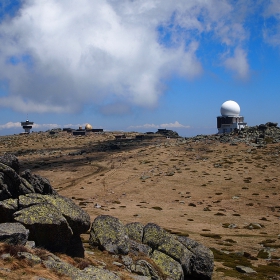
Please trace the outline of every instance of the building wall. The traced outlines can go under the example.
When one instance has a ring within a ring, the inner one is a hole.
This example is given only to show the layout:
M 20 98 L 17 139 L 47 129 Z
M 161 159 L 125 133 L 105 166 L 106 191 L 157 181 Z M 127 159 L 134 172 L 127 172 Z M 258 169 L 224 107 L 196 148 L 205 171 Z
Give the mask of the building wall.
M 244 117 L 240 116 L 235 117 L 219 116 L 217 118 L 217 124 L 218 132 L 219 134 L 224 133 L 229 133 L 233 131 L 235 130 L 233 129 L 241 129 L 245 127 L 246 127 L 246 123 L 244 123 Z

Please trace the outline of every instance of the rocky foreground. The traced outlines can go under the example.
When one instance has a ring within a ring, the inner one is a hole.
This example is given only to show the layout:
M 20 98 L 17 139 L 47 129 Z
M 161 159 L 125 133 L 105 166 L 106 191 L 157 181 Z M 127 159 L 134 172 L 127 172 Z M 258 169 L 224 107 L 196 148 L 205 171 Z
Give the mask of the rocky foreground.
M 60 195 L 53 189 L 48 180 L 37 175 L 33 175 L 29 169 L 19 174 L 19 164 L 17 158 L 10 154 L 5 154 L 0 160 L 0 241 L 12 245 L 21 245 L 30 248 L 44 248 L 53 253 L 64 253 L 74 257 L 84 257 L 84 249 L 80 235 L 90 230 L 90 245 L 112 254 L 122 262 L 116 262 L 116 266 L 124 266 L 126 270 L 130 272 L 131 279 L 172 279 L 176 280 L 187 279 L 211 279 L 214 265 L 213 253 L 209 249 L 187 237 L 172 235 L 157 225 L 152 223 L 145 225 L 136 222 L 124 225 L 117 218 L 107 215 L 98 216 L 92 223 L 90 228 L 90 216 L 71 200 Z M 83 269 L 79 269 L 61 259 L 54 254 L 50 254 L 43 259 L 26 249 L 17 251 L 16 256 L 6 252 L 1 258 L 8 261 L 11 257 L 25 259 L 32 265 L 40 264 L 47 268 L 54 270 L 73 279 L 122 279 L 120 274 L 90 265 Z M 9 269 L 0 268 L 4 270 L 9 278 Z

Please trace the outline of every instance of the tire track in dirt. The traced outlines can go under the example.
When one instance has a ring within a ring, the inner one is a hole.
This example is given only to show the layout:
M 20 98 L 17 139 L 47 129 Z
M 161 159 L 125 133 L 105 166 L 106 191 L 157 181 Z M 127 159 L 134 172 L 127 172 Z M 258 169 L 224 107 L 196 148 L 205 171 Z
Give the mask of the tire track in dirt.
M 68 181 L 70 182 L 60 184 L 57 186 L 58 192 L 63 191 L 66 189 L 68 189 L 74 187 L 77 183 L 90 177 L 98 174 L 107 170 L 108 170 L 108 168 L 103 166 L 97 165 L 93 165 L 98 169 L 94 171 L 80 177 L 70 180 Z M 60 186 L 67 184 L 66 186 L 62 187 Z

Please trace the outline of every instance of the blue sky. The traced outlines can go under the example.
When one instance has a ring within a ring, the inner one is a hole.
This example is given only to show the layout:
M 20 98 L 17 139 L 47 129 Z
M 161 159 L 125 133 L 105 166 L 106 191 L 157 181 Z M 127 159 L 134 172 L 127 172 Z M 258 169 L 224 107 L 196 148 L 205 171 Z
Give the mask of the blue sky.
M 94 127 L 109 130 L 138 131 L 155 131 L 159 128 L 173 129 L 183 136 L 217 133 L 216 118 L 220 113 L 221 104 L 228 100 L 235 100 L 239 105 L 246 122 L 251 126 L 270 121 L 280 123 L 279 105 L 280 101 L 280 0 L 189 0 L 173 1 L 141 0 L 137 1 L 123 0 L 118 1 L 112 0 L 75 0 L 71 1 L 61 0 L 1 0 L 0 5 L 0 135 L 12 134 L 21 132 L 20 122 L 27 118 L 35 122 L 34 131 L 45 130 L 56 127 L 76 127 L 89 123 Z

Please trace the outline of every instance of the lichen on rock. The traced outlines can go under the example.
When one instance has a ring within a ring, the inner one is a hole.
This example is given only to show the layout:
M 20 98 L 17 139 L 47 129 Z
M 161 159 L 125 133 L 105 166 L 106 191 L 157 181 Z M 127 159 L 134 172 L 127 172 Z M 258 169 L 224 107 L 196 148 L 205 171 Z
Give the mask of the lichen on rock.
M 129 251 L 128 237 L 125 229 L 123 224 L 117 218 L 107 215 L 100 215 L 93 221 L 90 233 L 89 245 L 94 246 L 98 246 L 103 249 L 111 253 L 120 254 L 127 254 Z
M 56 207 L 49 203 L 39 203 L 41 204 L 36 204 L 18 211 L 14 213 L 14 220 L 22 224 L 30 230 L 30 239 L 35 241 L 36 245 L 43 247 L 51 251 L 65 252 L 67 248 L 69 240 L 73 234 L 73 233 L 66 220 Z

